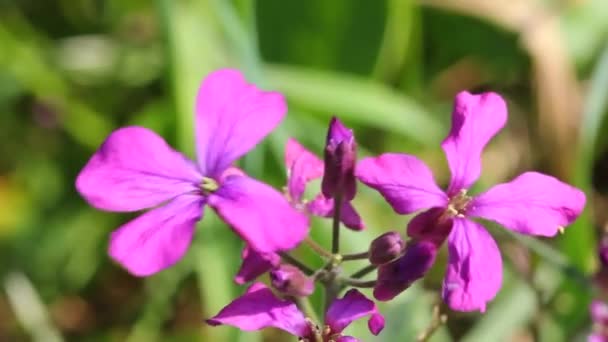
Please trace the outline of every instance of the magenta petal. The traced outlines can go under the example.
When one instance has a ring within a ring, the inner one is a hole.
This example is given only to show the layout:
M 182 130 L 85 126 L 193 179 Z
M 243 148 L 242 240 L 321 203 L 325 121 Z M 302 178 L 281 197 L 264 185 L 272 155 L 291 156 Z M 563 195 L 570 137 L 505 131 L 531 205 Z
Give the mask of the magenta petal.
M 319 194 L 315 199 L 308 204 L 307 209 L 313 215 L 320 217 L 333 217 L 334 213 L 334 200 L 331 198 L 326 198 L 323 194 Z M 341 222 L 347 227 L 354 230 L 363 230 L 365 226 L 359 214 L 349 201 L 343 201 L 340 215 L 341 217 Z
M 453 194 L 463 189 L 468 189 L 479 177 L 481 170 L 481 157 L 482 151 L 491 138 L 506 125 L 507 115 L 507 108 L 505 102 L 497 93 L 486 93 L 475 95 L 465 91 L 458 93 L 455 99 L 452 116 L 452 129 L 442 144 L 452 175 L 448 193 Z
M 591 318 L 592 322 L 602 326 L 608 326 L 608 305 L 604 302 L 597 300 L 593 300 L 589 307 L 590 313 Z
M 206 77 L 199 89 L 196 102 L 196 139 L 198 163 L 205 176 L 215 177 L 243 155 L 250 150 L 277 126 L 287 112 L 287 107 L 282 94 L 262 91 L 252 84 L 248 84 L 240 72 L 236 70 L 224 69 L 213 72 Z
M 109 255 L 133 274 L 137 276 L 147 276 L 155 273 L 172 265 L 182 258 L 191 243 L 196 223 L 202 215 L 203 198 L 195 195 L 181 195 L 165 205 L 148 211 L 117 229 L 111 235 L 109 246 Z
M 369 325 L 370 331 L 375 335 L 380 333 L 384 326 L 384 319 L 379 313 L 374 302 L 365 297 L 362 293 L 355 289 L 351 289 L 340 299 L 336 299 L 330 306 L 326 314 L 325 322 L 331 329 L 331 333 L 340 333 L 352 322 L 360 318 L 371 315 Z
M 218 213 L 235 231 L 242 238 L 254 249 L 261 253 L 270 253 L 292 249 L 298 245 L 307 235 L 309 225 L 307 217 L 292 207 L 287 201 L 282 194 L 266 184 L 245 176 L 232 176 L 227 178 L 217 191 L 209 196 L 208 202 Z
M 286 145 L 285 155 L 285 159 L 288 175 L 288 179 L 287 188 L 292 201 L 295 203 L 300 203 L 307 183 L 312 180 L 321 177 L 323 174 L 323 162 L 316 156 L 306 149 L 298 142 L 290 137 Z
M 236 299 L 225 307 L 215 316 L 205 321 L 212 326 L 223 325 L 230 325 L 245 331 L 252 331 L 270 327 L 281 329 L 290 333 L 298 337 L 306 337 L 309 333 L 309 327 L 305 317 L 295 304 L 286 300 L 281 300 L 276 297 L 268 287 L 262 283 L 254 283 L 242 296 Z
M 342 336 L 337 339 L 337 342 L 360 342 L 362 341 L 358 339 L 351 336 Z
M 480 217 L 495 221 L 519 233 L 544 236 L 555 236 L 559 230 L 572 223 L 581 214 L 586 201 L 584 193 L 578 189 L 564 183 L 553 177 L 535 172 L 526 172 L 510 182 L 497 185 L 493 187 L 486 192 L 475 197 L 468 210 L 467 215 Z
M 271 270 L 275 266 L 279 265 L 280 261 L 280 257 L 276 254 L 272 253 L 263 254 L 256 251 L 248 246 L 246 246 L 242 253 L 242 257 L 243 261 L 239 270 L 234 280 L 237 284 L 241 285 L 254 280 L 261 275 Z
M 408 214 L 421 209 L 446 206 L 448 200 L 446 195 L 436 184 L 431 171 L 424 163 L 415 157 L 407 154 L 387 153 L 374 158 L 366 158 L 360 161 L 356 169 L 356 175 L 359 180 L 369 186 L 379 191 L 398 214 Z
M 196 169 L 195 165 L 181 154 L 173 150 L 162 138 L 152 131 L 141 127 L 127 127 L 116 130 L 107 138 L 80 173 L 76 181 L 76 187 L 79 193 L 93 206 L 99 209 L 114 211 L 135 211 L 156 206 L 178 195 L 196 190 L 196 186 L 200 181 L 202 177 Z
M 484 312 L 486 307 L 486 303 L 493 299 L 499 290 L 502 282 L 502 261 L 500 252 L 494 240 L 486 230 L 478 223 L 462 218 L 455 218 L 452 230 L 448 238 L 449 257 L 448 266 L 443 285 L 443 298 L 451 309 L 461 311 L 473 311 L 477 310 Z

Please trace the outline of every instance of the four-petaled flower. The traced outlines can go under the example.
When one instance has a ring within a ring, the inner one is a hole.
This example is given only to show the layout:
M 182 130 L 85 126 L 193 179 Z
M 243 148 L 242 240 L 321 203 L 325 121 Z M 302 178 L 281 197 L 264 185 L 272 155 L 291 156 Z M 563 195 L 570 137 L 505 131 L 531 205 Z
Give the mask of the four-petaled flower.
M 453 111 L 451 131 L 442 144 L 451 173 L 451 181 L 445 193 L 436 184 L 429 168 L 416 157 L 405 154 L 388 153 L 377 157 L 361 160 L 357 166 L 356 175 L 362 182 L 379 191 L 398 214 L 409 214 L 422 209 L 431 208 L 413 219 L 408 226 L 408 234 L 416 240 L 429 240 L 440 245 L 447 236 L 449 256 L 447 272 L 443 284 L 443 298 L 452 309 L 464 311 L 485 310 L 486 303 L 494 298 L 502 283 L 502 260 L 496 243 L 482 225 L 470 219 L 475 217 L 491 220 L 519 233 L 543 236 L 553 236 L 575 220 L 582 211 L 585 203 L 585 196 L 583 192 L 552 177 L 535 172 L 526 172 L 508 183 L 500 184 L 479 195 L 473 197 L 468 194 L 468 189 L 479 177 L 481 170 L 481 154 L 484 147 L 495 134 L 505 125 L 507 117 L 506 105 L 502 98 L 493 92 L 476 95 L 461 91 L 456 97 Z
M 258 143 L 279 124 L 287 110 L 283 97 L 279 93 L 262 91 L 247 82 L 237 70 L 224 69 L 212 73 L 205 79 L 198 92 L 196 103 L 196 141 L 197 163 L 192 162 L 174 150 L 154 132 L 142 127 L 126 127 L 114 131 L 92 157 L 77 178 L 76 186 L 81 195 L 94 207 L 107 211 L 129 212 L 153 208 L 112 233 L 109 250 L 110 255 L 134 275 L 143 276 L 152 274 L 172 265 L 184 255 L 192 239 L 196 222 L 202 217 L 205 204 L 211 206 L 249 246 L 262 253 L 270 253 L 294 248 L 308 234 L 308 219 L 288 203 L 281 193 L 269 186 L 251 178 L 231 165 Z
M 215 316 L 207 320 L 208 324 L 215 326 L 220 325 L 231 325 L 245 331 L 252 331 L 270 327 L 281 329 L 305 341 L 313 342 L 320 339 L 325 342 L 354 342 L 359 340 L 353 337 L 341 335 L 343 331 L 351 322 L 369 315 L 368 326 L 373 335 L 378 335 L 384 327 L 384 318 L 378 311 L 373 301 L 368 299 L 356 289 L 349 290 L 343 298 L 335 300 L 329 307 L 326 313 L 324 327 L 319 327 L 303 314 L 292 301 L 278 299 L 270 289 L 262 283 L 253 283 L 243 296 L 236 299 L 224 308 Z

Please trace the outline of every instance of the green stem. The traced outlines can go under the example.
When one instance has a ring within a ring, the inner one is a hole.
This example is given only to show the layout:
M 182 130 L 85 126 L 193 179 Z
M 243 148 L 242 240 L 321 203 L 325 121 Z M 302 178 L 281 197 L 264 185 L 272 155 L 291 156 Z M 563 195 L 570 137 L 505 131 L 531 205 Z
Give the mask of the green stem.
M 376 280 L 364 280 L 349 278 L 341 278 L 340 280 L 343 285 L 348 285 L 353 287 L 364 288 L 370 288 L 375 287 L 375 286 L 377 282 Z
M 328 251 L 316 242 L 309 237 L 307 237 L 304 241 L 305 244 L 318 254 L 323 257 L 330 258 L 328 259 L 333 259 L 335 255 Z
M 357 260 L 367 259 L 369 256 L 369 252 L 366 251 L 366 252 L 351 254 L 346 254 L 342 255 L 341 259 L 342 261 Z
M 310 276 L 314 274 L 315 272 L 313 269 L 305 265 L 305 264 L 294 257 L 285 252 L 280 252 L 279 254 L 283 259 L 283 260 L 292 265 L 297 267 L 303 272 L 307 275 Z
M 291 297 L 291 299 L 295 302 L 298 307 L 305 315 L 305 316 L 309 318 L 315 322 L 319 322 L 319 319 L 310 302 L 308 298 L 304 297 Z
M 378 267 L 374 265 L 369 265 L 365 267 L 356 272 L 349 277 L 355 279 L 361 278 L 377 269 L 376 268 Z
M 334 212 L 333 219 L 332 250 L 332 254 L 339 254 L 340 240 L 340 220 L 341 214 L 342 198 L 342 194 L 339 194 L 334 197 Z

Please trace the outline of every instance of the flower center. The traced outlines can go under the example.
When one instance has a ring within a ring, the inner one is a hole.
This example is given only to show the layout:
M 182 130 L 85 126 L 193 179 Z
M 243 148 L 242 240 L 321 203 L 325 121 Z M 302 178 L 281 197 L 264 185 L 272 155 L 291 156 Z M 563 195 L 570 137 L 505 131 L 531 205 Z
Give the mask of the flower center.
M 200 184 L 200 188 L 203 192 L 205 194 L 213 193 L 219 189 L 219 185 L 217 181 L 211 178 L 205 177 L 204 176 Z
M 446 211 L 447 214 L 451 217 L 464 217 L 466 213 L 467 208 L 473 197 L 467 196 L 467 189 L 461 189 L 457 194 L 450 198 Z

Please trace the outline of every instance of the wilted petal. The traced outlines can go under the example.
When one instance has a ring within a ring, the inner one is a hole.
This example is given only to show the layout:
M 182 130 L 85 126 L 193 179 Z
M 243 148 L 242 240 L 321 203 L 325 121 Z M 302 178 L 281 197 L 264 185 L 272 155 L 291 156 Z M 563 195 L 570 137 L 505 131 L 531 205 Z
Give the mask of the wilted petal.
M 407 154 L 388 153 L 372 158 L 365 158 L 358 163 L 356 170 L 356 176 L 363 183 L 379 191 L 398 214 L 408 214 L 421 209 L 446 206 L 448 200 L 446 195 L 435 183 L 431 170 L 421 161 L 415 157 Z
M 235 231 L 241 237 L 254 249 L 261 253 L 270 253 L 292 249 L 302 241 L 307 235 L 309 226 L 307 217 L 292 207 L 287 201 L 282 194 L 266 184 L 245 176 L 232 176 L 227 178 L 217 191 L 209 196 L 208 202 L 218 213 Z
M 242 253 L 242 257 L 243 261 L 239 270 L 234 279 L 236 283 L 241 285 L 253 280 L 254 280 L 261 275 L 269 271 L 273 266 L 277 266 L 280 261 L 280 257 L 274 253 L 268 253 L 264 254 L 256 251 L 248 246 L 246 246 Z
M 384 319 L 379 313 L 374 302 L 365 297 L 362 293 L 355 289 L 351 289 L 340 299 L 336 299 L 330 306 L 326 314 L 325 322 L 331 329 L 332 333 L 340 333 L 352 322 L 360 318 L 370 315 L 370 320 L 368 324 L 371 332 L 375 335 L 380 333 L 384 326 Z
M 481 155 L 485 146 L 495 134 L 505 126 L 507 118 L 507 108 L 505 102 L 497 93 L 485 93 L 476 95 L 463 91 L 456 96 L 453 108 L 451 131 L 442 144 L 452 176 L 448 192 L 451 196 L 462 189 L 468 189 L 479 177 L 481 170 Z
M 196 101 L 196 139 L 198 163 L 205 176 L 216 177 L 236 160 L 250 150 L 278 125 L 288 110 L 282 94 L 262 91 L 252 84 L 248 84 L 240 72 L 236 70 L 224 69 L 213 72 L 206 77 L 199 89 Z
M 443 298 L 451 309 L 461 311 L 473 311 L 477 310 L 484 312 L 486 307 L 486 303 L 493 299 L 499 290 L 502 282 L 502 261 L 500 252 L 494 240 L 480 224 L 463 218 L 455 218 L 452 230 L 448 238 L 449 257 L 448 266 L 443 285 Z
M 561 229 L 575 221 L 582 211 L 585 204 L 585 196 L 583 192 L 550 176 L 535 172 L 526 172 L 508 183 L 504 183 L 493 187 L 486 192 L 474 198 L 466 215 L 481 217 L 495 221 L 508 228 L 520 233 L 544 236 L 554 236 Z
M 383 301 L 387 301 L 392 299 L 412 285 L 417 280 L 423 277 L 426 273 L 433 265 L 435 261 L 437 252 L 437 247 L 434 243 L 426 241 L 421 241 L 415 243 L 407 248 L 406 253 L 400 258 L 388 264 L 383 265 L 379 267 L 377 283 L 374 289 L 374 298 Z
M 212 326 L 223 325 L 230 325 L 245 331 L 252 331 L 270 327 L 281 329 L 290 333 L 298 337 L 305 337 L 309 332 L 309 327 L 305 317 L 295 304 L 286 300 L 281 300 L 276 297 L 269 288 L 262 283 L 254 283 L 245 294 L 238 298 L 225 307 L 215 316 L 205 321 Z
M 323 194 L 319 194 L 314 200 L 309 203 L 307 207 L 309 212 L 315 216 L 324 217 L 333 217 L 334 213 L 334 200 L 331 198 L 326 198 Z M 356 210 L 352 205 L 350 201 L 344 201 L 340 212 L 341 222 L 347 227 L 354 230 L 363 230 L 365 226 L 360 216 Z
M 448 236 L 452 227 L 452 219 L 450 218 L 444 217 L 445 208 L 432 208 L 417 215 L 408 223 L 407 232 L 410 237 L 419 240 L 431 241 L 437 246 L 441 246 Z
M 109 249 L 110 256 L 127 269 L 132 274 L 138 276 L 145 276 L 153 274 L 172 265 L 182 258 L 191 243 L 196 223 L 202 215 L 204 201 L 202 197 L 191 195 L 181 195 L 162 207 L 156 208 L 145 213 L 122 226 L 111 234 Z
M 286 295 L 296 297 L 304 297 L 309 296 L 314 292 L 315 286 L 314 278 L 308 276 L 302 272 L 299 268 L 289 264 L 284 264 L 275 268 L 270 271 L 270 276 L 272 287 Z
M 298 142 L 294 138 L 289 138 L 286 146 L 285 155 L 285 159 L 288 175 L 288 179 L 287 188 L 292 201 L 295 203 L 300 203 L 307 183 L 312 180 L 321 177 L 323 174 L 323 162 L 316 156 L 306 149 Z
M 99 209 L 114 211 L 135 211 L 156 206 L 178 195 L 196 190 L 202 177 L 196 169 L 195 165 L 181 154 L 173 150 L 162 138 L 152 131 L 141 127 L 125 127 L 115 131 L 107 138 L 80 173 L 76 181 L 76 187 L 79 193 L 93 206 Z

